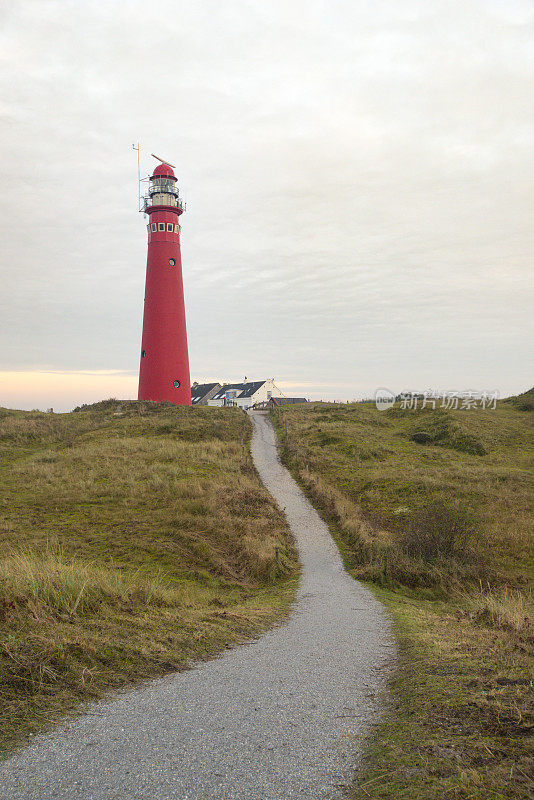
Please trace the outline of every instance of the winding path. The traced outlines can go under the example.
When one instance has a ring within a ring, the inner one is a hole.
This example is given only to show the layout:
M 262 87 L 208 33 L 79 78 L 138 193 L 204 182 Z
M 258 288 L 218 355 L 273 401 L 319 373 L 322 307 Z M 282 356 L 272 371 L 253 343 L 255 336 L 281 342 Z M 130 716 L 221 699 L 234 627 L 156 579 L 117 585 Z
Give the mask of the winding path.
M 395 649 L 381 605 L 344 571 L 340 556 L 327 528 L 278 459 L 274 430 L 265 414 L 253 413 L 252 455 L 261 478 L 286 515 L 298 544 L 303 573 L 297 604 L 287 624 L 190 671 L 156 680 L 139 689 L 125 692 L 114 699 L 91 704 L 86 713 L 45 734 L 0 766 L 0 798 L 7 800 L 265 800 L 340 798 L 351 780 L 363 738 L 380 714 L 380 696 Z

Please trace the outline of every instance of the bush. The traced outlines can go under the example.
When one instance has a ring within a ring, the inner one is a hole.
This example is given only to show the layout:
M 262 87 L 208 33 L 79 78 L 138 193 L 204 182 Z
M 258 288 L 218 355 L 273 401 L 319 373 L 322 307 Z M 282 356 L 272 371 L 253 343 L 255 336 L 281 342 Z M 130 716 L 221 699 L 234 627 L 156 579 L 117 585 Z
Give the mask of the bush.
M 416 443 L 434 445 L 445 447 L 461 452 L 477 455 L 483 455 L 487 452 L 482 443 L 476 436 L 463 432 L 459 427 L 455 425 L 446 413 L 434 412 L 432 416 L 429 414 L 419 420 L 419 426 L 408 434 L 410 439 Z
M 423 431 L 416 431 L 411 434 L 410 439 L 414 442 L 422 444 L 429 444 L 435 442 L 431 434 L 427 432 Z
M 458 430 L 456 430 L 453 435 L 451 440 L 450 447 L 460 452 L 463 452 L 475 455 L 486 455 L 487 452 L 482 443 L 476 436 L 464 433 Z
M 446 504 L 440 500 L 436 500 L 414 513 L 400 539 L 400 545 L 403 551 L 409 555 L 424 560 L 434 560 L 441 557 L 461 556 L 466 557 L 470 543 L 477 537 L 478 528 L 474 512 L 458 506 Z

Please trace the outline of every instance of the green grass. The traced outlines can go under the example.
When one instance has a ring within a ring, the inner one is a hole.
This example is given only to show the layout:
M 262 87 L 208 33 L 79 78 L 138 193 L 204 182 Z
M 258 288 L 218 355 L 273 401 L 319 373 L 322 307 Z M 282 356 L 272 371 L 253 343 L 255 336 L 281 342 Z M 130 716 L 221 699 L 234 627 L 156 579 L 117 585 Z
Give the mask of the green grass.
M 273 413 L 285 461 L 330 525 L 351 574 L 367 582 L 389 607 L 400 644 L 400 665 L 392 684 L 392 707 L 384 723 L 378 728 L 352 796 L 358 798 L 432 800 L 496 800 L 527 797 L 534 787 L 531 779 L 533 714 L 532 522 L 534 441 L 531 409 L 533 392 L 499 403 L 496 410 L 443 411 L 437 410 L 410 411 L 397 407 L 381 413 L 371 404 L 315 404 L 282 407 Z
M 99 697 L 111 689 L 185 667 L 195 659 L 209 657 L 229 645 L 258 634 L 285 614 L 293 597 L 298 570 L 297 559 L 285 519 L 259 481 L 247 454 L 250 425 L 246 415 L 236 409 L 182 408 L 159 404 L 107 401 L 64 415 L 0 410 L 0 539 L 3 553 L 0 563 L 0 749 L 7 751 L 84 700 Z

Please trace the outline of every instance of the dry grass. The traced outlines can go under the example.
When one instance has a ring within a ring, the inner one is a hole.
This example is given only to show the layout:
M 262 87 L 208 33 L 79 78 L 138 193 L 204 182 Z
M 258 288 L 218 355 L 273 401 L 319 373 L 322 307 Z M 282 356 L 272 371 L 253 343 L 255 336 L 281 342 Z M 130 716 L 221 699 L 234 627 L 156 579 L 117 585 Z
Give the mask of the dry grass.
M 183 591 L 183 584 L 171 585 L 165 583 L 164 575 L 150 577 L 138 570 L 130 574 L 115 569 L 73 559 L 68 560 L 60 553 L 49 552 L 35 553 L 25 550 L 0 560 L 0 607 L 5 611 L 23 605 L 34 610 L 39 608 L 54 617 L 72 619 L 77 615 L 81 616 L 98 612 L 103 603 L 118 604 L 129 602 L 167 606 L 177 605 L 188 598 L 188 593 Z
M 209 656 L 246 636 L 255 635 L 285 613 L 292 598 L 297 570 L 296 554 L 284 518 L 262 486 L 244 451 L 251 430 L 246 415 L 235 409 L 188 409 L 156 404 L 107 401 L 67 415 L 0 411 L 0 538 L 3 554 L 0 564 L 0 624 L 3 644 L 0 653 L 0 744 L 5 750 L 82 700 L 97 697 L 111 688 L 186 666 L 190 660 Z
M 473 592 L 467 593 L 462 597 L 463 603 L 470 619 L 479 624 L 495 629 L 507 631 L 525 641 L 534 641 L 534 618 L 533 611 L 534 605 L 531 592 L 526 593 L 506 588 L 502 591 L 492 590 L 489 586 L 486 591 Z
M 393 686 L 394 709 L 389 719 L 379 728 L 354 798 L 427 800 L 524 798 L 532 791 L 529 739 L 534 723 L 532 694 L 534 626 L 532 579 L 534 429 L 531 392 L 509 402 L 499 403 L 496 410 L 442 411 L 408 411 L 397 407 L 381 413 L 372 404 L 287 406 L 274 413 L 285 460 L 333 529 L 350 572 L 371 584 L 391 609 L 401 644 L 401 664 Z

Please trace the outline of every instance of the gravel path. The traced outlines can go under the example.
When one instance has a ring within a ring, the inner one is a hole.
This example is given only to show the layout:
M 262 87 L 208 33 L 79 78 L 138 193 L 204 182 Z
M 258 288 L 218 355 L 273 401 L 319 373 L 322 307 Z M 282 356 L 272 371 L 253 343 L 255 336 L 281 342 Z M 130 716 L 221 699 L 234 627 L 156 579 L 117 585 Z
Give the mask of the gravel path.
M 251 414 L 254 429 L 252 453 L 261 478 L 285 512 L 298 543 L 303 570 L 297 605 L 287 624 L 190 671 L 156 680 L 139 689 L 125 692 L 114 699 L 89 705 L 88 712 L 39 737 L 0 767 L 0 799 L 5 800 L 255 800 L 323 799 L 343 797 L 343 787 L 350 783 L 363 738 L 380 713 L 380 696 L 395 649 L 381 605 L 345 572 L 336 547 L 326 527 L 277 458 L 274 430 L 265 414 Z

